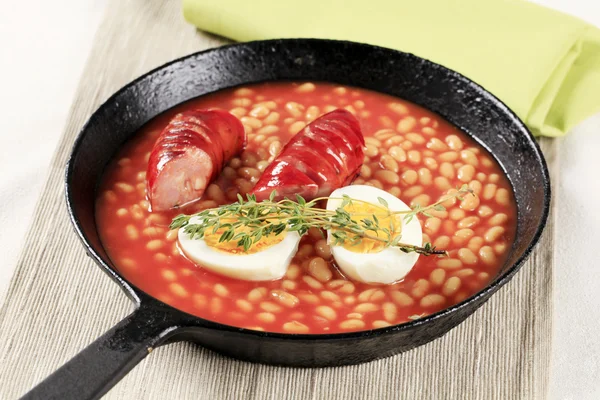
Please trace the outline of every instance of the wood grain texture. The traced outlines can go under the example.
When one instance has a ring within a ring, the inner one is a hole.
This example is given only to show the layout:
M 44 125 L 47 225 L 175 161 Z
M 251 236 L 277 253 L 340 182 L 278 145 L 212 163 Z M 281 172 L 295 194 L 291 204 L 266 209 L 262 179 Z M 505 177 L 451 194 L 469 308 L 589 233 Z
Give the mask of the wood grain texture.
M 106 398 L 119 399 L 425 399 L 545 399 L 548 383 L 551 341 L 554 214 L 553 210 L 546 231 L 533 254 L 515 278 L 469 319 L 441 339 L 401 355 L 357 366 L 316 369 L 290 369 L 252 364 L 229 359 L 190 343 L 173 344 L 156 350 L 107 394 Z M 0 316 L 0 399 L 11 399 L 20 396 L 131 311 L 132 306 L 116 285 L 87 258 L 70 226 L 63 197 L 63 174 L 65 163 L 76 134 L 97 106 L 128 81 L 174 58 L 222 44 L 224 40 L 198 32 L 182 20 L 178 1 L 138 0 L 123 1 L 112 0 L 98 33 L 71 110 L 66 130 L 49 169 L 49 174 L 33 218 L 36 230 L 29 233 Z M 540 142 L 549 163 L 554 186 L 557 178 L 556 141 L 544 139 Z

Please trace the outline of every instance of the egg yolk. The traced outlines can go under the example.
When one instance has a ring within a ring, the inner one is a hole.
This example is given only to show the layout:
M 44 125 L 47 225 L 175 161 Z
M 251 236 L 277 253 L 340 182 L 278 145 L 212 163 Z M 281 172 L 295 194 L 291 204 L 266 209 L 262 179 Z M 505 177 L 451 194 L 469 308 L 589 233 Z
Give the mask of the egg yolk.
M 392 237 L 400 235 L 402 226 L 401 221 L 401 217 L 397 215 L 389 215 L 388 210 L 378 206 L 371 204 L 355 201 L 350 204 L 345 206 L 343 209 L 350 214 L 353 221 L 362 225 L 361 221 L 367 218 L 373 220 L 373 214 L 378 218 L 380 228 L 388 228 L 392 233 Z M 376 253 L 382 251 L 385 247 L 385 242 L 364 238 L 361 241 L 353 243 L 350 239 L 344 242 L 343 247 L 352 252 L 359 253 Z M 371 236 L 376 236 L 387 240 L 388 236 L 382 229 L 376 231 L 370 230 L 365 233 Z
M 212 229 L 208 229 L 205 233 L 203 238 L 206 244 L 216 250 L 226 253 L 235 255 L 240 254 L 251 254 L 260 252 L 281 242 L 285 237 L 288 232 L 284 231 L 278 235 L 272 234 L 267 236 L 263 236 L 246 251 L 242 246 L 238 246 L 237 240 L 234 240 L 219 242 L 220 237 L 228 228 L 222 228 L 213 233 Z M 243 226 L 234 228 L 236 233 L 251 233 L 254 229 Z M 222 219 L 221 223 L 229 223 L 234 222 L 234 219 Z

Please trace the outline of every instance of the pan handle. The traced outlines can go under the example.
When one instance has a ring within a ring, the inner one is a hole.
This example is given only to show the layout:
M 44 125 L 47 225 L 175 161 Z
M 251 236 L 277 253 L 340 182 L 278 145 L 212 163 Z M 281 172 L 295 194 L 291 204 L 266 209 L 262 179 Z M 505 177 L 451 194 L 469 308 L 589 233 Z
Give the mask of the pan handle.
M 174 334 L 177 329 L 176 324 L 164 311 L 153 307 L 141 305 L 131 314 L 116 325 L 36 386 L 22 398 L 27 400 L 38 399 L 98 399 L 103 395 L 154 349 Z

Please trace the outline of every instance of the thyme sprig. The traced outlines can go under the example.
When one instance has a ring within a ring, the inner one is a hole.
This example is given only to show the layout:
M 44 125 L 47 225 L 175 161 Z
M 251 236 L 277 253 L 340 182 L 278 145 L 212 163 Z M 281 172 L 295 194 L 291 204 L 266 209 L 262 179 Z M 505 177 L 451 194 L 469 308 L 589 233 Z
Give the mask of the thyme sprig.
M 442 256 L 447 255 L 446 250 L 439 250 L 429 242 L 420 247 L 400 242 L 402 238 L 401 233 L 396 235 L 392 225 L 382 226 L 379 219 L 388 218 L 395 215 L 404 215 L 404 222 L 408 223 L 419 214 L 430 217 L 430 210 L 445 211 L 442 203 L 455 198 L 462 200 L 462 196 L 473 191 L 464 185 L 455 192 L 442 197 L 439 201 L 427 206 L 418 205 L 407 211 L 391 211 L 383 198 L 378 198 L 379 205 L 351 198 L 345 195 L 341 198 L 320 197 L 307 202 L 301 195 L 296 195 L 296 200 L 285 199 L 275 202 L 276 191 L 272 192 L 269 199 L 258 203 L 255 196 L 248 194 L 246 200 L 238 193 L 238 202 L 204 210 L 192 215 L 179 215 L 173 219 L 169 229 L 183 228 L 185 233 L 192 239 L 202 239 L 206 233 L 216 234 L 220 232 L 219 242 L 236 241 L 237 245 L 247 251 L 263 237 L 280 234 L 285 231 L 296 231 L 301 237 L 311 228 L 330 230 L 334 246 L 346 243 L 357 244 L 366 239 L 383 243 L 385 247 L 394 246 L 406 253 L 414 252 L 425 256 L 436 255 Z M 362 203 L 380 208 L 382 213 L 350 213 L 343 208 L 354 203 Z M 340 206 L 333 210 L 326 210 L 316 206 L 321 200 L 341 200 Z

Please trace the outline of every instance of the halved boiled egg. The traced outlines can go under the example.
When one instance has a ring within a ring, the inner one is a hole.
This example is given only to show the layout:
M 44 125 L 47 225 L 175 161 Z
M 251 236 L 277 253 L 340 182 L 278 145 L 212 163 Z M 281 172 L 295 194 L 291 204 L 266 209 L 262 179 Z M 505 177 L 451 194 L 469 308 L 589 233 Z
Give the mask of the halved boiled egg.
M 193 239 L 181 228 L 178 233 L 178 239 L 180 248 L 187 257 L 194 262 L 211 271 L 232 278 L 251 281 L 262 281 L 279 279 L 283 277 L 293 257 L 297 251 L 300 238 L 297 232 L 285 231 L 278 235 L 264 236 L 247 251 L 237 245 L 237 241 L 233 240 L 219 243 L 219 239 L 223 231 L 218 231 L 213 234 L 212 230 L 208 230 L 202 239 Z M 190 218 L 190 224 L 202 222 L 199 217 Z M 242 232 L 245 228 L 241 228 L 235 232 Z
M 328 231 L 328 242 L 331 247 L 332 254 L 337 264 L 344 274 L 351 279 L 367 283 L 374 283 L 391 284 L 404 278 L 416 263 L 419 256 L 416 252 L 406 253 L 396 247 L 386 247 L 384 243 L 369 239 L 364 239 L 356 243 L 346 241 L 342 244 L 334 244 L 335 240 L 332 235 L 332 231 Z M 330 198 L 327 203 L 327 210 L 334 211 L 340 207 L 344 194 L 354 201 L 342 208 L 351 215 L 353 221 L 358 222 L 375 214 L 381 227 L 392 227 L 393 236 L 401 235 L 401 243 L 416 246 L 422 246 L 422 231 L 420 223 L 416 217 L 406 224 L 403 214 L 389 215 L 387 211 L 380 203 L 378 197 L 386 201 L 389 211 L 411 211 L 410 207 L 396 197 L 380 189 L 364 185 L 355 185 L 340 188 L 331 193 Z M 369 230 L 370 235 L 385 237 L 384 231 L 374 232 Z

